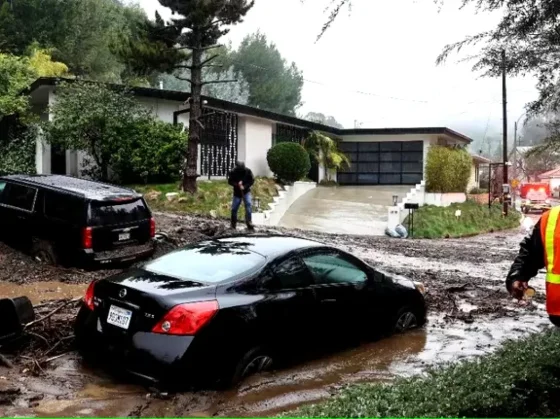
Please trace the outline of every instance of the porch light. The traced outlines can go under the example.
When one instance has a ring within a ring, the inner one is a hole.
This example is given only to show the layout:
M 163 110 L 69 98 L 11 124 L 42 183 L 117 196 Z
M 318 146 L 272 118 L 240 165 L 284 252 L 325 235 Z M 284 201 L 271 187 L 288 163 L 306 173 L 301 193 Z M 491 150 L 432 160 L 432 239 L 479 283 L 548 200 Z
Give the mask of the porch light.
M 392 198 L 393 202 L 393 206 L 397 206 L 398 202 L 398 195 L 393 195 Z

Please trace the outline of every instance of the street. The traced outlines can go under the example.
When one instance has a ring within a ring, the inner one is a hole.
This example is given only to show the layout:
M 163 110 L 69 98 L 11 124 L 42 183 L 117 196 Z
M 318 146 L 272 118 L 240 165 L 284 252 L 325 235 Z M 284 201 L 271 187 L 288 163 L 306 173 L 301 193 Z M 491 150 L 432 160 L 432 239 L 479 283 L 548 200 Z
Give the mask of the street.
M 429 321 L 424 329 L 332 353 L 324 353 L 313 359 L 301 361 L 277 371 L 250 378 L 238 388 L 223 392 L 204 391 L 166 395 L 132 382 L 126 377 L 115 377 L 99 367 L 84 366 L 72 347 L 72 321 L 79 303 L 71 299 L 82 297 L 90 280 L 108 275 L 107 271 L 90 272 L 42 266 L 0 243 L 0 290 L 7 295 L 28 295 L 41 311 L 40 317 L 51 312 L 64 301 L 68 303 L 47 320 L 29 329 L 33 334 L 29 344 L 12 352 L 13 368 L 0 367 L 0 402 L 5 416 L 232 416 L 253 416 L 270 415 L 327 398 L 346 383 L 384 381 L 421 372 L 428 366 L 488 353 L 506 338 L 516 338 L 549 326 L 544 309 L 544 281 L 542 273 L 532 284 L 538 292 L 533 304 L 524 308 L 511 300 L 505 290 L 504 279 L 523 234 L 521 230 L 454 240 L 398 240 L 372 236 L 366 237 L 279 230 L 274 231 L 290 232 L 336 245 L 363 258 L 378 268 L 397 273 L 425 283 L 429 308 Z M 157 215 L 158 230 L 168 233 L 170 239 L 160 246 L 159 253 L 224 231 L 224 226 L 217 220 Z

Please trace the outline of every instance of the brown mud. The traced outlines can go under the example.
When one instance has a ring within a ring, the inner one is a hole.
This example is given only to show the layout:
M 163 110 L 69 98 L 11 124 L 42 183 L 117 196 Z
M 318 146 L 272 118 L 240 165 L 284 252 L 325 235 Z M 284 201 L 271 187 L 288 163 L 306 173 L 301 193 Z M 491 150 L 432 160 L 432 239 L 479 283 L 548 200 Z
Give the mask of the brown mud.
M 522 232 L 497 233 L 460 240 L 400 240 L 372 237 L 331 235 L 291 230 L 295 234 L 323 241 L 351 251 L 379 268 L 425 282 L 430 309 L 429 321 L 425 328 L 376 342 L 367 343 L 249 379 L 239 387 L 225 392 L 191 392 L 167 395 L 133 383 L 125 377 L 116 378 L 105 371 L 88 369 L 72 349 L 72 322 L 77 310 L 76 298 L 80 297 L 91 280 L 106 276 L 114 271 L 88 272 L 72 269 L 46 267 L 0 243 L 0 296 L 28 295 L 38 307 L 37 318 L 41 319 L 57 310 L 47 319 L 29 327 L 26 336 L 17 345 L 0 349 L 15 366 L 10 369 L 0 365 L 0 412 L 5 416 L 132 416 L 267 416 L 330 397 L 345 385 L 356 382 L 384 382 L 402 376 L 422 373 L 427 366 L 456 361 L 490 352 L 505 339 L 520 337 L 548 326 L 543 304 L 544 286 L 542 275 L 533 281 L 538 293 L 531 305 L 523 307 L 511 301 L 504 289 L 503 281 L 522 237 Z M 225 233 L 225 227 L 220 221 L 158 215 L 158 229 L 169 237 L 158 249 L 159 254 L 197 240 Z

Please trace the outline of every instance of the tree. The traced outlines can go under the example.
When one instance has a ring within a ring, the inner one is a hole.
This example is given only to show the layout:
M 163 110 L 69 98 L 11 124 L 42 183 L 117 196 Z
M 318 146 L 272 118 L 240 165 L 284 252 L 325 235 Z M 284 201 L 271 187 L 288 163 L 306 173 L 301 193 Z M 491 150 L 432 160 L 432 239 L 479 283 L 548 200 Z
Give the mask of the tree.
M 205 85 L 202 90 L 202 94 L 211 97 L 232 102 L 247 105 L 249 100 L 249 84 L 244 80 L 242 75 L 236 75 L 232 66 L 227 69 L 219 72 L 209 68 L 203 68 L 203 79 L 207 81 L 226 81 L 230 80 L 230 82 L 220 83 Z M 180 71 L 175 74 L 164 74 L 159 77 L 159 80 L 162 81 L 165 89 L 189 92 L 189 87 L 182 79 L 190 77 L 190 72 L 187 68 L 182 71 Z
M 232 65 L 236 73 L 242 75 L 249 85 L 249 105 L 259 108 L 287 115 L 295 115 L 296 111 L 301 105 L 301 93 L 304 82 L 302 74 L 295 63 L 287 63 L 278 50 L 274 43 L 268 41 L 264 34 L 259 32 L 246 36 L 236 51 L 231 51 L 225 55 L 222 51 L 222 60 Z
M 52 49 L 54 58 L 67 64 L 71 72 L 79 77 L 103 81 L 122 82 L 127 69 L 113 49 L 129 37 L 133 37 L 136 31 L 147 18 L 142 9 L 137 6 L 124 4 L 115 0 L 0 0 L 0 50 L 22 56 L 30 45 L 35 43 L 42 48 Z
M 446 46 L 437 60 L 438 65 L 445 62 L 451 54 L 469 46 L 482 43 L 483 47 L 480 52 L 469 57 L 474 60 L 473 69 L 487 76 L 499 76 L 502 72 L 501 52 L 506 49 L 506 69 L 510 76 L 530 74 L 535 75 L 538 81 L 539 98 L 528 105 L 530 113 L 535 115 L 545 110 L 557 110 L 560 105 L 560 69 L 557 65 L 557 55 L 560 50 L 560 25 L 559 21 L 560 11 L 556 0 L 462 0 L 463 5 L 474 3 L 479 10 L 488 11 L 503 10 L 503 16 L 497 27 L 491 30 L 470 36 L 463 40 Z
M 53 121 L 45 126 L 45 137 L 48 142 L 55 144 L 65 149 L 82 150 L 92 157 L 96 166 L 93 170 L 100 173 L 94 175 L 104 181 L 109 181 L 109 170 L 116 160 L 122 157 L 118 154 L 122 149 L 123 142 L 130 137 L 130 132 L 135 130 L 134 125 L 137 119 L 147 117 L 147 111 L 141 108 L 133 98 L 131 94 L 125 91 L 115 91 L 104 85 L 98 83 L 94 89 L 91 83 L 81 82 L 71 83 L 65 82 L 57 90 L 57 100 L 50 110 L 53 115 Z
M 338 170 L 349 167 L 350 161 L 348 157 L 339 149 L 337 141 L 319 132 L 312 132 L 308 138 L 304 141 L 303 146 L 308 152 L 310 155 L 311 160 L 321 165 L 324 169 L 327 181 L 330 181 L 332 172 Z
M 336 128 L 342 129 L 345 127 L 337 121 L 333 116 L 327 116 L 321 113 L 313 112 L 308 112 L 303 119 Z
M 53 61 L 48 50 L 32 48 L 30 51 L 32 56 L 17 56 L 10 54 L 0 54 L 0 119 L 4 116 L 16 114 L 24 117 L 28 110 L 28 98 L 21 93 L 37 78 L 50 76 L 55 77 L 63 76 L 67 74 L 68 69 L 66 65 L 59 62 Z
M 87 164 L 83 174 L 106 181 L 115 179 L 121 182 L 130 182 L 169 181 L 178 178 L 183 163 L 186 144 L 186 134 L 182 132 L 182 126 L 177 126 L 157 120 L 153 114 L 138 103 L 130 92 L 124 89 L 113 89 L 103 84 L 94 84 L 90 82 L 64 82 L 57 89 L 57 100 L 51 109 L 53 120 L 44 125 L 45 137 L 47 141 L 64 149 L 84 151 L 93 161 L 94 165 Z
M 183 178 L 183 190 L 193 193 L 197 190 L 197 169 L 198 147 L 203 126 L 200 120 L 202 115 L 201 96 L 203 87 L 212 84 L 227 82 L 229 80 L 203 80 L 203 69 L 212 65 L 211 62 L 219 56 L 216 54 L 204 56 L 217 47 L 217 43 L 221 37 L 229 32 L 227 26 L 239 23 L 254 4 L 254 0 L 159 0 L 161 5 L 170 9 L 176 16 L 163 28 L 157 28 L 152 34 L 152 42 L 158 42 L 163 45 L 162 39 L 173 40 L 174 46 L 163 48 L 156 53 L 164 53 L 167 58 L 175 49 L 177 44 L 180 50 L 190 50 L 189 64 L 178 64 L 175 68 L 189 69 L 191 77 L 184 80 L 190 83 L 190 97 L 188 101 L 190 106 L 189 119 L 189 140 L 187 150 L 187 160 Z

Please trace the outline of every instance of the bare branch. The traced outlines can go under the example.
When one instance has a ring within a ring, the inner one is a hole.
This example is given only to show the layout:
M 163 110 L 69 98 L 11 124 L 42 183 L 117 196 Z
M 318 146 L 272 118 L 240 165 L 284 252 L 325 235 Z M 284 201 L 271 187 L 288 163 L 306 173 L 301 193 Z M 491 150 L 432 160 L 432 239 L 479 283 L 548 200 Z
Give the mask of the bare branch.
M 214 55 L 203 61 L 202 61 L 200 65 L 201 67 L 213 60 L 219 57 L 219 54 L 216 54 Z
M 215 84 L 226 83 L 238 82 L 238 80 L 216 80 L 214 81 L 210 81 L 204 82 L 202 83 L 203 87 L 205 85 Z
M 175 75 L 176 78 L 180 80 L 190 82 L 188 83 L 194 84 L 190 78 L 186 78 L 179 76 Z

